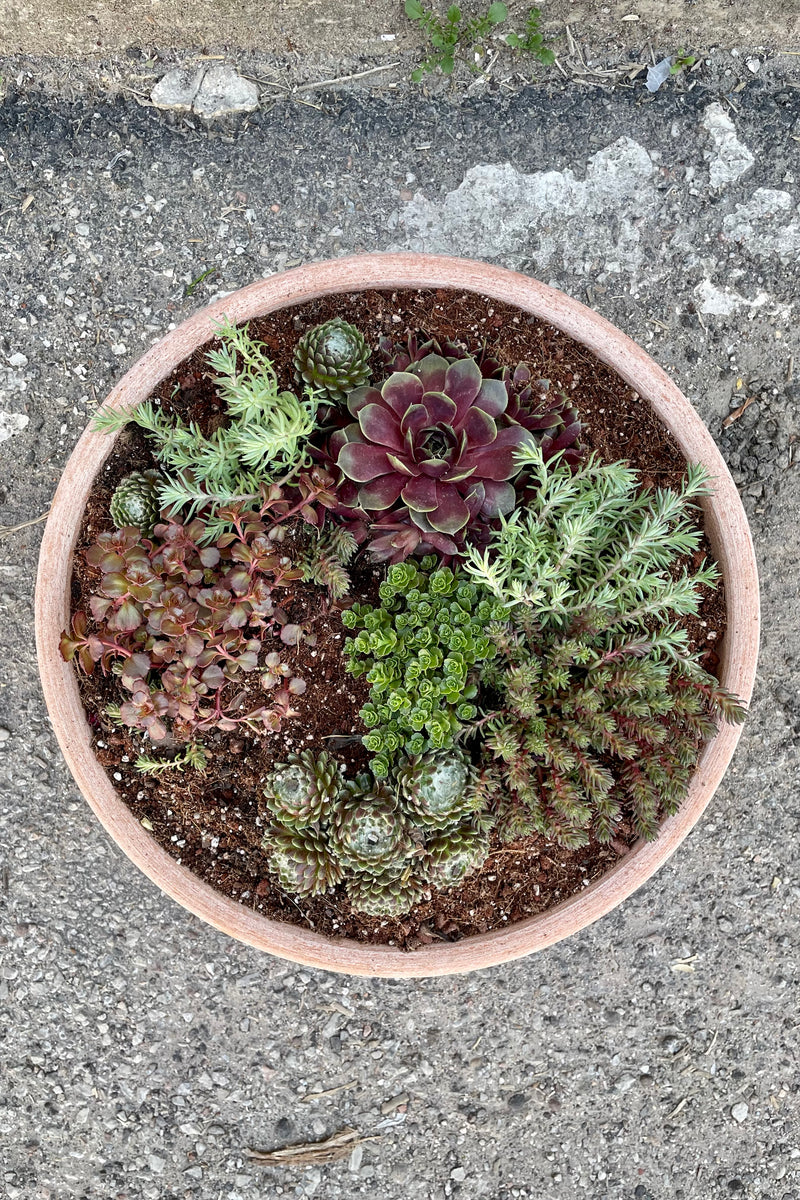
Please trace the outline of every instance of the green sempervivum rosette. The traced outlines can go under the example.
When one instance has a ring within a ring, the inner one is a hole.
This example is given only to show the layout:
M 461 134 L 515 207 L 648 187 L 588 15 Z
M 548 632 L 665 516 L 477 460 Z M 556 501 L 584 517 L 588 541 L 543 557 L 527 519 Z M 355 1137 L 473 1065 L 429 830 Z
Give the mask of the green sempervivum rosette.
M 162 478 L 156 470 L 148 470 L 143 472 L 135 471 L 124 478 L 114 492 L 109 507 L 109 513 L 117 528 L 136 527 L 145 538 L 151 536 L 154 527 L 159 519 L 161 507 L 158 494 L 159 484 Z
M 409 819 L 415 824 L 424 828 L 441 829 L 454 824 L 479 806 L 480 798 L 474 786 L 474 772 L 467 758 L 458 750 L 429 753 L 419 759 L 410 759 L 400 770 L 397 777 Z
M 340 882 L 343 877 L 343 871 L 327 846 L 324 838 L 314 830 L 292 830 L 281 827 L 272 827 L 265 836 L 263 844 L 269 856 L 269 863 L 281 887 L 292 895 L 309 896 L 325 892 Z
M 267 778 L 264 785 L 264 802 L 270 813 L 281 825 L 291 829 L 301 829 L 326 819 L 342 788 L 341 767 L 326 750 L 317 755 L 310 751 L 305 751 L 298 755 L 290 755 L 286 764 L 278 764 Z
M 354 911 L 375 917 L 391 917 L 400 916 L 408 912 L 423 898 L 424 886 L 419 880 L 412 877 L 385 875 L 375 877 L 370 875 L 356 875 L 347 881 L 347 892 Z
M 331 850 L 342 865 L 349 870 L 365 872 L 375 876 L 387 873 L 399 873 L 412 847 L 402 814 L 395 800 L 387 790 L 377 787 L 363 794 L 352 785 L 333 811 L 330 829 Z
M 294 351 L 293 362 L 298 385 L 303 382 L 323 392 L 332 403 L 343 403 L 351 390 L 366 383 L 372 373 L 369 365 L 370 349 L 363 335 L 356 327 L 337 317 L 314 327 L 301 337 Z
M 489 854 L 489 836 L 470 824 L 466 823 L 449 830 L 443 831 L 427 842 L 424 863 L 424 875 L 430 883 L 439 888 L 445 890 L 456 887 L 470 874 L 482 866 Z

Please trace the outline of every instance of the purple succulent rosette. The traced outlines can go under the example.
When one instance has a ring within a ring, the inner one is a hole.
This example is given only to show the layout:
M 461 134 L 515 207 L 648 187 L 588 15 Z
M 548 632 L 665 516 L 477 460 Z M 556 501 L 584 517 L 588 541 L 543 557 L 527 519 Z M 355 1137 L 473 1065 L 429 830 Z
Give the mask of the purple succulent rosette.
M 394 372 L 379 390 L 370 386 L 355 389 L 348 397 L 348 408 L 357 421 L 331 436 L 331 450 L 343 475 L 358 485 L 357 505 L 369 513 L 385 513 L 402 504 L 419 530 L 449 537 L 460 535 L 474 519 L 490 520 L 513 510 L 517 499 L 511 479 L 519 472 L 513 452 L 534 439 L 530 431 L 518 424 L 508 424 L 504 419 L 509 394 L 502 380 L 484 377 L 471 357 L 452 362 L 432 353 L 415 365 L 415 372 Z
M 545 463 L 559 453 L 563 461 L 574 467 L 582 460 L 584 451 L 580 443 L 581 424 L 578 411 L 563 391 L 555 397 L 550 391 L 550 381 L 545 379 L 534 380 L 527 363 L 519 363 L 512 372 L 504 370 L 502 377 L 508 393 L 509 400 L 505 415 L 507 420 L 521 425 L 537 436 Z

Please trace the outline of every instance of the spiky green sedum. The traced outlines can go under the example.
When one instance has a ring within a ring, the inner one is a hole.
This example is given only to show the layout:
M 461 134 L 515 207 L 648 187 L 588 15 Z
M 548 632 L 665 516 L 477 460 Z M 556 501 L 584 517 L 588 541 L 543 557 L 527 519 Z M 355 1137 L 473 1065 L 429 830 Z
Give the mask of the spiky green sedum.
M 131 411 L 104 408 L 96 416 L 92 427 L 102 432 L 115 432 L 133 420 L 149 436 L 154 454 L 165 470 L 157 491 L 160 507 L 173 513 L 181 510 L 186 519 L 200 512 L 206 520 L 209 541 L 218 535 L 228 524 L 213 517 L 218 508 L 258 497 L 264 485 L 306 465 L 304 444 L 315 428 L 318 395 L 308 386 L 302 399 L 279 388 L 275 370 L 263 347 L 250 336 L 246 327 L 238 328 L 226 321 L 217 329 L 222 346 L 205 354 L 227 411 L 227 423 L 206 435 L 195 421 L 187 423 L 165 411 L 150 399 Z
M 300 386 L 304 383 L 319 391 L 324 398 L 334 403 L 344 403 L 349 391 L 367 383 L 372 373 L 369 364 L 370 348 L 360 330 L 340 317 L 335 317 L 310 329 L 299 340 L 294 351 L 293 360 L 296 381 Z
M 525 451 L 526 466 L 537 476 L 539 486 L 528 509 L 511 515 L 485 551 L 471 550 L 464 568 L 505 606 L 506 618 L 493 622 L 487 631 L 499 654 L 482 670 L 482 683 L 500 698 L 495 717 L 487 724 L 486 748 L 500 767 L 502 787 L 498 804 L 501 831 L 508 839 L 536 831 L 569 846 L 580 846 L 591 834 L 608 842 L 627 812 L 640 836 L 655 837 L 661 816 L 675 811 L 684 795 L 703 740 L 715 733 L 717 719 L 743 720 L 743 707 L 708 674 L 690 651 L 687 632 L 671 618 L 698 612 L 702 587 L 714 586 L 719 574 L 712 563 L 695 570 L 675 569 L 678 558 L 695 553 L 702 537 L 692 511 L 693 502 L 708 492 L 709 480 L 702 467 L 689 467 L 681 490 L 640 491 L 636 473 L 621 463 L 605 465 L 592 458 L 574 474 L 564 463 L 545 471 L 540 450 Z
M 403 755 L 413 757 L 451 747 L 460 728 L 477 716 L 475 666 L 496 652 L 485 632 L 487 623 L 504 615 L 504 606 L 482 592 L 466 576 L 447 567 L 435 569 L 435 556 L 424 557 L 418 565 L 409 560 L 391 567 L 379 590 L 380 608 L 358 603 L 341 614 L 346 627 L 359 631 L 344 647 L 348 670 L 355 676 L 366 675 L 371 695 L 359 714 L 370 731 L 364 738 L 364 746 L 372 753 L 371 768 L 377 777 L 387 777 L 393 762 Z
M 350 590 L 351 582 L 347 567 L 357 551 L 357 544 L 354 536 L 350 530 L 343 526 L 333 525 L 324 532 L 317 530 L 309 535 L 309 540 L 304 550 L 303 564 L 304 572 L 304 581 L 327 587 L 330 598 L 335 601 L 342 599 Z

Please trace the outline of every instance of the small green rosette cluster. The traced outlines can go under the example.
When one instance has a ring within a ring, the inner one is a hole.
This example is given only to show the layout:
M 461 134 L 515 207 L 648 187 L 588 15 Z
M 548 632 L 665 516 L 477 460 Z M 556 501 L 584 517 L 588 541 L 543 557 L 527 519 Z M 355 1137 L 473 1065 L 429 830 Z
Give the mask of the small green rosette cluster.
M 467 577 L 446 567 L 435 568 L 436 558 L 431 554 L 417 564 L 409 560 L 391 567 L 379 588 L 380 608 L 358 603 L 342 613 L 344 626 L 357 632 L 344 646 L 348 669 L 355 677 L 366 675 L 371 695 L 359 714 L 369 731 L 363 743 L 373 756 L 370 766 L 376 777 L 386 777 L 401 754 L 413 759 L 433 752 L 452 748 L 462 726 L 476 717 L 477 666 L 496 652 L 485 631 L 487 626 L 503 614 L 502 605 L 475 586 Z
M 137 528 L 144 537 L 150 537 L 160 515 L 159 485 L 161 478 L 156 470 L 148 470 L 143 472 L 137 471 L 132 472 L 123 479 L 115 490 L 109 505 L 109 514 L 117 528 Z
M 336 404 L 343 404 L 350 391 L 367 383 L 372 372 L 369 365 L 370 349 L 363 334 L 353 325 L 337 317 L 316 326 L 304 334 L 297 343 L 293 357 L 295 377 L 299 385 L 304 383 L 322 394 L 323 399 Z
M 460 751 L 452 750 L 405 762 L 392 786 L 365 775 L 354 781 L 345 781 L 339 765 L 327 751 L 316 756 L 309 750 L 274 768 L 264 784 L 263 803 L 270 823 L 263 841 L 271 869 L 283 889 L 294 896 L 320 895 L 343 881 L 354 912 L 384 917 L 401 916 L 422 900 L 431 887 L 448 889 L 456 886 L 484 863 L 489 851 L 488 833 L 490 825 L 481 809 L 483 798 L 470 763 Z

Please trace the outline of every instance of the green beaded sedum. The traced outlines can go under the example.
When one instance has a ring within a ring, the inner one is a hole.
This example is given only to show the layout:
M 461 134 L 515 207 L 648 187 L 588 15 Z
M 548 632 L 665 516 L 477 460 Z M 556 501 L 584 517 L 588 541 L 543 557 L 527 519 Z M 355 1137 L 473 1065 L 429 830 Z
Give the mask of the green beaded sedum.
M 301 896 L 313 896 L 326 891 L 342 881 L 344 874 L 340 865 L 331 854 L 323 837 L 311 830 L 293 831 L 281 828 L 269 830 L 265 837 L 264 846 L 270 856 L 270 866 L 277 876 L 280 886 L 290 894 Z
M 351 390 L 367 383 L 372 372 L 369 366 L 370 349 L 363 334 L 353 325 L 338 317 L 316 326 L 303 335 L 298 342 L 293 355 L 293 362 L 296 380 L 323 392 L 329 401 L 342 404 Z
M 310 751 L 305 751 L 298 755 L 290 755 L 287 763 L 277 765 L 267 778 L 264 785 L 264 802 L 271 815 L 284 827 L 290 829 L 301 829 L 326 819 L 342 788 L 341 768 L 337 761 L 326 750 L 317 755 Z
M 489 854 L 489 839 L 486 835 L 468 824 L 439 834 L 428 841 L 425 848 L 425 875 L 429 882 L 440 889 L 447 890 L 456 887 L 470 874 L 482 866 Z
M 335 857 L 349 870 L 367 872 L 374 875 L 400 869 L 412 847 L 403 816 L 391 794 L 381 787 L 361 795 L 350 795 L 339 802 L 333 813 L 330 831 L 330 844 Z
M 474 786 L 474 773 L 468 759 L 458 750 L 427 754 L 421 759 L 408 761 L 398 772 L 398 781 L 409 818 L 422 827 L 441 829 L 453 824 L 475 809 L 479 801 Z
M 424 887 L 417 879 L 388 876 L 375 876 L 356 875 L 347 880 L 347 892 L 354 912 L 377 917 L 395 917 L 407 914 L 424 896 Z
M 159 473 L 153 470 L 143 472 L 135 471 L 123 479 L 114 492 L 109 507 L 109 514 L 117 528 L 136 527 L 143 536 L 149 537 L 160 516 L 160 504 L 158 495 Z

